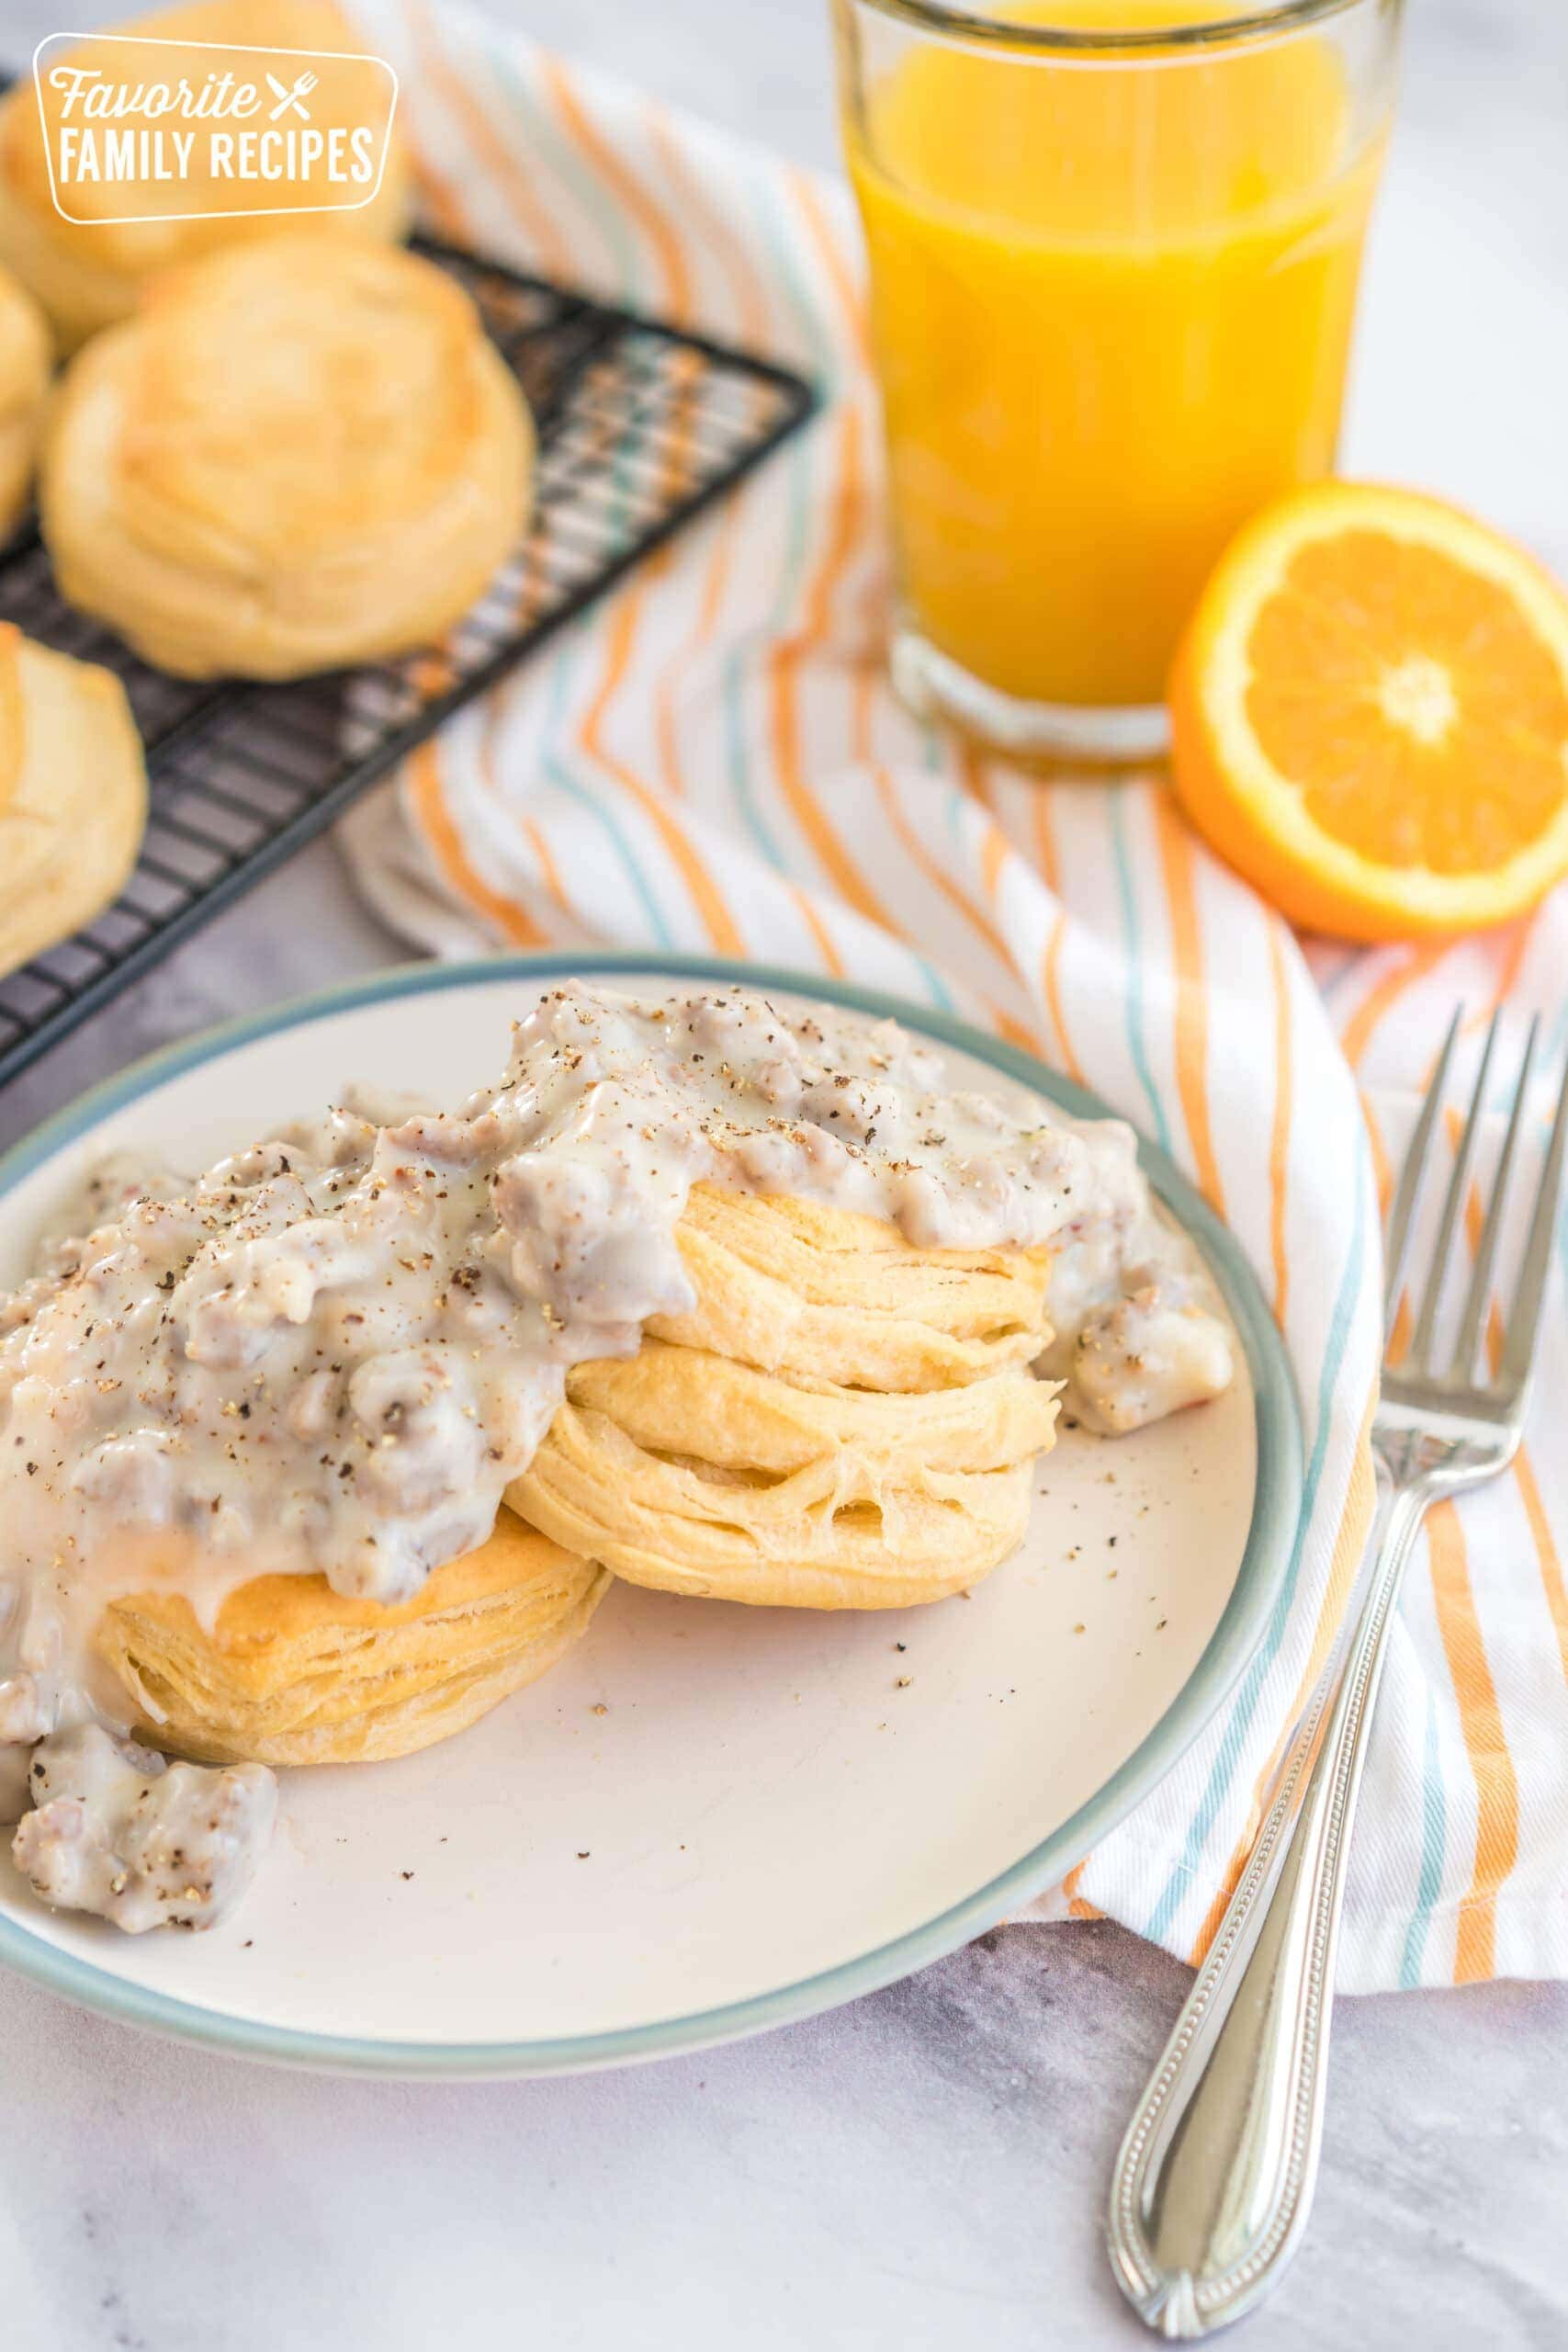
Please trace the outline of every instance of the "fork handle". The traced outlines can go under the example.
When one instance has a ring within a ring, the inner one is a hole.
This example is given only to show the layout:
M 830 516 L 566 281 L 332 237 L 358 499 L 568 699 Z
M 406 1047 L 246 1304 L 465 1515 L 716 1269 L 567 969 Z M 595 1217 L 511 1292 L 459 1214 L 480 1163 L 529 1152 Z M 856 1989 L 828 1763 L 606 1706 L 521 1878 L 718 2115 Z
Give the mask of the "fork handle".
M 1242 1878 L 1122 2143 L 1114 2173 L 1108 2222 L 1109 2249 L 1117 2281 L 1145 2324 L 1169 2340 L 1200 2338 L 1240 2317 L 1269 2293 L 1294 2254 L 1309 2216 L 1319 2151 L 1337 1935 L 1350 1836 L 1370 1727 L 1402 1576 L 1431 1492 L 1420 1487 L 1394 1494 L 1384 1513 L 1352 1634 L 1319 1680 Z

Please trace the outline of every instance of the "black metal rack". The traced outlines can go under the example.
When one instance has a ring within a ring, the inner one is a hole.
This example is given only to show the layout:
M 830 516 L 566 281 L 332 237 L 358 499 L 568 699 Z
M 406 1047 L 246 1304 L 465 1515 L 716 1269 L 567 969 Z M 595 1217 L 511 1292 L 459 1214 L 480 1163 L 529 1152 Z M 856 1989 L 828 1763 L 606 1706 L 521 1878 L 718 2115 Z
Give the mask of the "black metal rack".
M 64 605 L 35 530 L 0 552 L 0 617 L 59 650 L 112 667 L 124 680 L 147 746 L 151 815 L 139 862 L 120 897 L 82 932 L 0 980 L 0 1085 L 328 825 L 462 704 L 478 695 L 759 463 L 810 414 L 817 397 L 806 380 L 758 357 L 447 246 L 420 239 L 418 248 L 464 284 L 529 396 L 540 439 L 536 510 L 527 538 L 479 602 L 439 647 L 399 661 L 282 685 L 186 684 L 148 667 L 109 632 Z

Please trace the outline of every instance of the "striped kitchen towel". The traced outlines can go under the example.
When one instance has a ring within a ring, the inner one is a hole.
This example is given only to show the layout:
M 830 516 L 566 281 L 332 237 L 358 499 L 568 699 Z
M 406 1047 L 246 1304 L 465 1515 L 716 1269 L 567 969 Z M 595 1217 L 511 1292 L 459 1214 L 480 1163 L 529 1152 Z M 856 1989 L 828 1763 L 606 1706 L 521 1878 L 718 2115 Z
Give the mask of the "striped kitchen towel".
M 1214 1724 L 1149 1801 L 1075 1870 L 1055 1909 L 1106 1912 L 1183 1955 L 1201 1953 L 1225 1903 L 1275 1758 L 1332 1640 L 1364 1542 L 1373 1497 L 1367 1437 L 1378 1372 L 1379 1198 L 1451 1005 L 1462 996 L 1478 1028 L 1501 1000 L 1513 1024 L 1539 1004 L 1561 1028 L 1568 897 L 1510 933 L 1455 947 L 1349 954 L 1303 944 L 1190 836 L 1157 783 L 1045 786 L 916 723 L 891 695 L 884 665 L 888 587 L 856 238 L 847 193 L 425 0 L 389 0 L 365 12 L 374 43 L 396 62 L 434 228 L 672 319 L 749 342 L 811 371 L 829 393 L 820 417 L 734 495 L 423 750 L 344 830 L 365 893 L 399 931 L 437 954 L 594 944 L 718 953 L 843 975 L 988 1022 L 1096 1090 L 1174 1154 L 1242 1238 L 1284 1329 L 1306 1414 L 1307 1491 L 1296 1556 L 1258 1654 Z M 1568 1531 L 1568 1451 L 1538 1441 L 1504 1482 L 1434 1516 L 1411 1579 L 1377 1724 L 1348 1895 L 1341 1971 L 1353 1990 L 1568 1972 L 1568 1607 L 1559 1559 Z M 1568 1379 L 1560 1269 L 1541 1395 L 1560 1399 Z

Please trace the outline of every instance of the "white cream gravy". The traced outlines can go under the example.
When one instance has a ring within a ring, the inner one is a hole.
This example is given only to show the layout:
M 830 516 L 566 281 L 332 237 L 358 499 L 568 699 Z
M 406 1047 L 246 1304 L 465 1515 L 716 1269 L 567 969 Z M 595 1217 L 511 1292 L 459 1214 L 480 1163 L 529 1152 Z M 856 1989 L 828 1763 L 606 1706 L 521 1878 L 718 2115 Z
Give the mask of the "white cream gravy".
M 627 995 L 568 982 L 518 1024 L 503 1080 L 449 1114 L 399 1102 L 354 1100 L 222 1160 L 194 1182 L 123 1156 L 91 1173 L 75 1236 L 50 1239 L 41 1271 L 0 1306 L 0 1749 L 91 1721 L 124 1729 L 124 1694 L 93 1665 L 90 1634 L 107 1600 L 161 1577 L 177 1583 L 209 1628 L 228 1591 L 261 1574 L 321 1572 L 339 1591 L 395 1602 L 491 1532 L 504 1487 L 525 1469 L 550 1421 L 574 1363 L 636 1351 L 646 1318 L 694 1304 L 674 1231 L 694 1182 L 807 1197 L 889 1219 L 919 1247 L 1051 1246 L 1055 1338 L 1042 1368 L 1071 1379 L 1070 1404 L 1097 1429 L 1125 1429 L 1220 1391 L 1232 1376 L 1228 1333 L 1195 1250 L 1153 1207 L 1129 1128 L 950 1087 L 934 1049 L 891 1023 L 732 989 Z

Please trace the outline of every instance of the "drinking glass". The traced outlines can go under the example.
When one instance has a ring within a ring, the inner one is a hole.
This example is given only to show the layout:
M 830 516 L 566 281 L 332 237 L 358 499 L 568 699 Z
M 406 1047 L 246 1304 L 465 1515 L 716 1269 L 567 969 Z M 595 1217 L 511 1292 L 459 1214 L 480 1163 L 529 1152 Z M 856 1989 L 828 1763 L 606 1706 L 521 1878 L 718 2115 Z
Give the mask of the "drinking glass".
M 891 666 L 904 697 L 1013 754 L 1119 762 L 1159 752 L 1170 657 L 1208 571 L 1241 522 L 1277 494 L 1333 469 L 1365 231 L 1389 129 L 1401 0 L 1298 0 L 1241 11 L 1226 0 L 1006 0 L 984 12 L 963 0 L 834 0 L 845 143 L 869 252 L 872 339 L 884 410 L 898 600 Z

